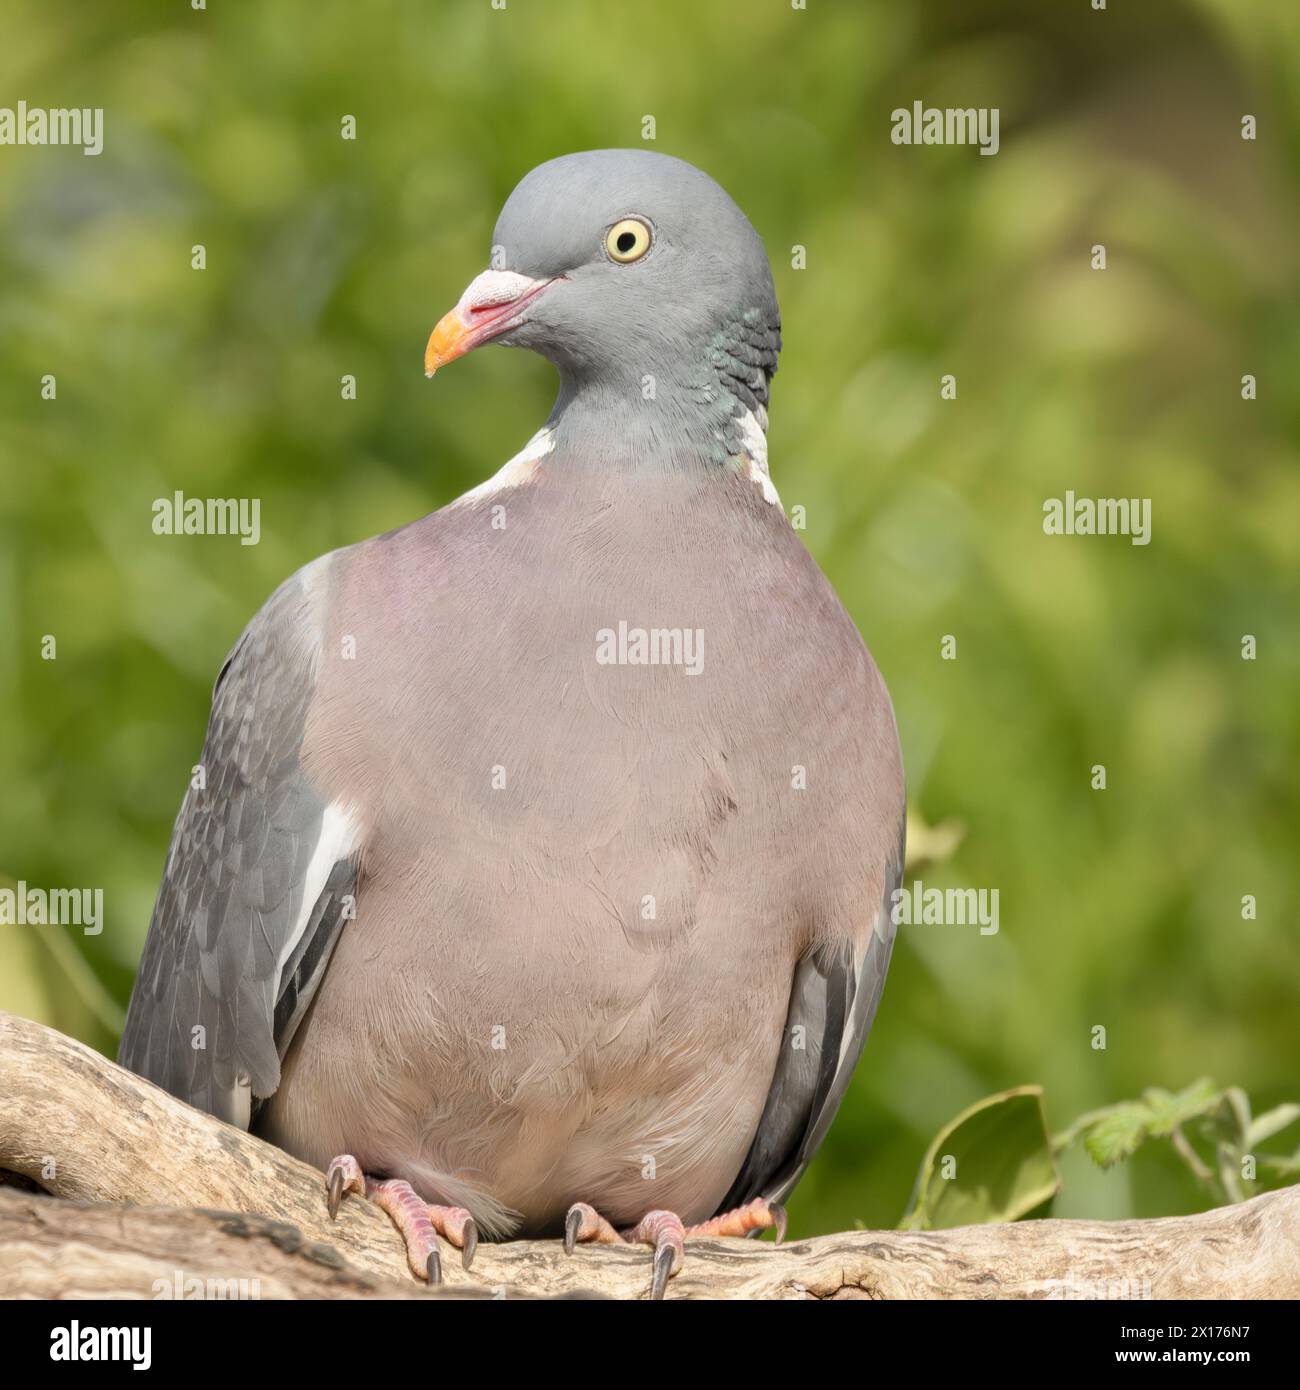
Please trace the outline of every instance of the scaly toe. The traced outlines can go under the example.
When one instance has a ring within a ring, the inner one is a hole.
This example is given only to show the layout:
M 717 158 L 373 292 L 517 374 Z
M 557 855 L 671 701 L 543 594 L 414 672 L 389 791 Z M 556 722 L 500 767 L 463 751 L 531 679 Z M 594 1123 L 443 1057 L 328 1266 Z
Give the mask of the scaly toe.
M 651 1245 L 654 1249 L 652 1281 L 650 1296 L 652 1300 L 662 1300 L 669 1278 L 680 1272 L 684 1259 L 685 1229 L 681 1220 L 675 1213 L 663 1210 L 649 1212 L 629 1234 L 630 1240 Z
M 430 1221 L 439 1235 L 461 1250 L 463 1268 L 469 1270 L 477 1248 L 478 1242 L 477 1224 L 469 1211 L 463 1208 L 429 1205 L 427 1209 Z
M 438 1250 L 439 1234 L 430 1212 L 445 1212 L 444 1208 L 430 1208 L 405 1180 L 395 1179 L 372 1180 L 367 1183 L 367 1195 L 374 1204 L 386 1212 L 394 1222 L 406 1245 L 408 1264 L 416 1278 L 427 1279 L 432 1284 L 441 1282 L 441 1262 Z

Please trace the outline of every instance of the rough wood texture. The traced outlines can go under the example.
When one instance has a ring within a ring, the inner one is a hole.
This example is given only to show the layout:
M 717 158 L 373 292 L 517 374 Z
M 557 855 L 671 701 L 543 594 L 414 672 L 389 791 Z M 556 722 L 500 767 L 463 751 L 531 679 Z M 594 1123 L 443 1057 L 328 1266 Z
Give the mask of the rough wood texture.
M 158 1296 L 160 1291 L 218 1296 L 245 1280 L 263 1297 L 430 1297 L 408 1272 L 400 1240 L 383 1213 L 355 1198 L 346 1199 L 336 1223 L 327 1219 L 323 1174 L 259 1140 L 195 1111 L 66 1036 L 0 1012 L 0 1169 L 20 1175 L 67 1202 L 16 1186 L 0 1187 L 0 1296 Z M 669 1284 L 668 1298 L 1145 1297 L 1300 1297 L 1300 1186 L 1197 1216 L 1138 1222 L 1038 1221 L 927 1233 L 855 1232 L 790 1243 L 778 1251 L 766 1242 L 691 1241 L 684 1272 Z M 586 1247 L 567 1258 L 553 1241 L 482 1245 L 469 1276 L 449 1248 L 444 1257 L 447 1296 L 647 1296 L 650 1252 L 638 1248 Z

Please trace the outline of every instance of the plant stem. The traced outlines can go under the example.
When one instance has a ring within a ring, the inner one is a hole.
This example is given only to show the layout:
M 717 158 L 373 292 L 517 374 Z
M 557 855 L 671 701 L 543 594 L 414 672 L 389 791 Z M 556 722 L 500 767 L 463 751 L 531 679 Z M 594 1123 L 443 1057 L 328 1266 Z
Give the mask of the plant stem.
M 1196 1178 L 1213 1192 L 1215 1190 L 1214 1173 L 1201 1159 L 1188 1140 L 1180 1127 L 1174 1127 L 1171 1133 L 1171 1141 L 1175 1150 L 1186 1163 Z

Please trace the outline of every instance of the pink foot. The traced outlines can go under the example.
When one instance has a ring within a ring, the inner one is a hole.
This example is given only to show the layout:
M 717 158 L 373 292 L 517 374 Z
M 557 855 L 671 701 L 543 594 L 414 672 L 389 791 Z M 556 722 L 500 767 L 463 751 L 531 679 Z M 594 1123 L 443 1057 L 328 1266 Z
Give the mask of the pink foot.
M 426 1204 L 406 1181 L 401 1179 L 377 1179 L 366 1177 L 354 1156 L 342 1154 L 330 1163 L 326 1179 L 329 1215 L 334 1220 L 344 1193 L 354 1192 L 364 1195 L 388 1214 L 403 1237 L 410 1267 L 415 1275 L 434 1285 L 441 1283 L 441 1262 L 437 1239 L 440 1235 L 462 1251 L 462 1266 L 469 1270 L 477 1247 L 477 1228 L 473 1216 L 465 1209 Z
M 566 1217 L 564 1242 L 566 1253 L 571 1253 L 577 1243 L 645 1243 L 654 1249 L 651 1300 L 662 1299 L 669 1279 L 680 1271 L 684 1260 L 684 1242 L 687 1237 L 743 1237 L 754 1231 L 776 1228 L 778 1245 L 784 1239 L 788 1216 L 780 1205 L 757 1198 L 747 1204 L 693 1226 L 685 1227 L 678 1216 L 669 1211 L 657 1210 L 647 1213 L 637 1225 L 621 1234 L 590 1205 L 580 1202 L 571 1206 Z

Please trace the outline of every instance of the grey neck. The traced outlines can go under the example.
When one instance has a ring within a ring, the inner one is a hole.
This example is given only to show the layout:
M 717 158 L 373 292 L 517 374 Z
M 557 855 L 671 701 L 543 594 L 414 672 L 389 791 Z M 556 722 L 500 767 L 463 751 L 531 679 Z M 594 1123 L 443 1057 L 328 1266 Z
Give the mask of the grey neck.
M 558 447 L 573 451 L 577 456 L 631 468 L 718 466 L 755 448 L 755 431 L 765 435 L 770 382 L 780 345 L 779 326 L 770 327 L 748 317 L 725 328 L 702 351 L 666 366 L 649 361 L 635 371 L 608 367 L 593 372 L 562 363 L 559 394 L 548 421 Z

